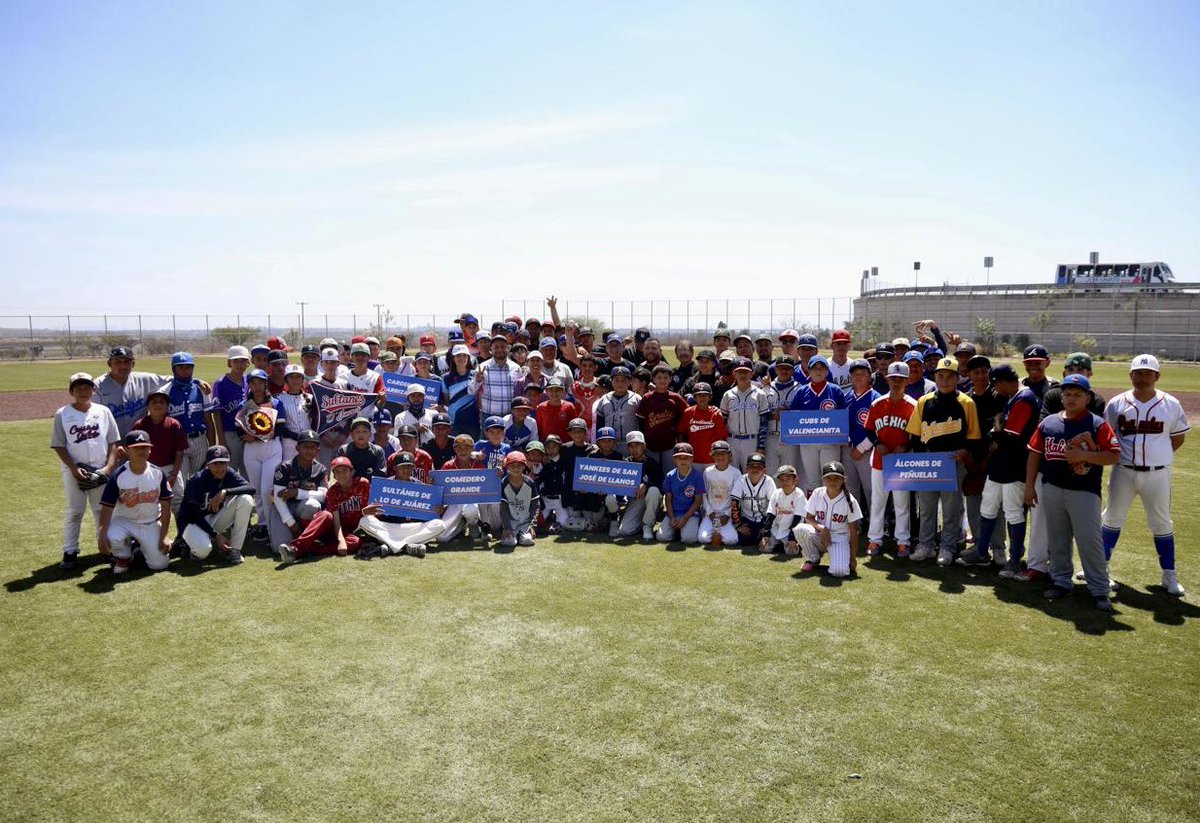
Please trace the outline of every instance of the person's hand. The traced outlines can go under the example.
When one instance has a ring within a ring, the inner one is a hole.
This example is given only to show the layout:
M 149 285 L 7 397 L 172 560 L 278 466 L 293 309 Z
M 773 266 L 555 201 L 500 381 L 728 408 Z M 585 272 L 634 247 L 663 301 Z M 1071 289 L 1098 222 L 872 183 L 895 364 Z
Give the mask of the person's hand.
M 948 346 L 956 346 L 962 342 L 962 337 L 955 333 L 949 332 L 945 334 Z
M 178 481 L 179 475 L 179 471 L 172 471 L 168 477 L 167 480 L 168 485 L 173 488 L 175 487 Z
M 785 553 L 789 556 L 795 556 L 799 554 L 799 547 L 797 543 L 794 539 L 789 539 L 785 545 Z
M 378 516 L 383 510 L 381 506 L 377 504 L 371 504 L 362 508 L 361 513 L 364 516 Z
M 105 534 L 98 535 L 98 550 L 101 555 L 107 556 L 111 554 L 111 544 L 106 532 Z
M 821 545 L 826 548 L 830 545 L 831 539 L 831 532 L 826 528 L 822 528 L 820 532 L 821 540 Z
M 226 491 L 223 489 L 211 498 L 209 505 L 210 510 L 215 513 L 219 510 L 226 498 Z
M 860 459 L 863 455 L 856 446 L 851 449 L 850 455 L 851 459 L 856 461 Z
M 555 296 L 551 295 L 546 298 L 546 302 L 549 308 L 554 309 L 557 305 L 557 300 Z
M 289 487 L 279 494 L 277 498 L 284 500 L 292 500 L 298 498 L 298 490 L 294 488 Z
M 953 453 L 953 457 L 956 462 L 962 463 L 966 461 L 969 456 L 968 450 L 964 449 L 960 449 Z
M 646 491 L 646 486 L 639 486 L 635 494 L 635 499 L 641 499 L 645 497 Z
M 212 385 L 206 381 L 198 379 L 196 379 L 196 385 L 200 388 L 203 393 L 207 394 L 211 394 L 212 389 Z
M 169 556 L 172 545 L 170 539 L 164 536 L 160 539 L 159 548 L 160 553 L 165 556 Z
M 743 524 L 737 528 L 737 532 L 742 535 L 748 535 L 752 532 L 750 528 L 747 524 Z
M 88 471 L 81 467 L 77 466 L 73 471 L 74 476 L 76 480 L 81 481 L 87 480 L 90 475 Z
M 337 546 L 336 551 L 337 556 L 344 557 L 348 554 L 348 546 L 343 542 Z
M 256 442 L 256 438 L 249 434 L 243 434 L 241 436 L 242 441 L 247 444 Z
M 1029 508 L 1033 508 L 1038 505 L 1038 501 L 1035 488 L 1031 485 L 1027 485 L 1024 504 Z

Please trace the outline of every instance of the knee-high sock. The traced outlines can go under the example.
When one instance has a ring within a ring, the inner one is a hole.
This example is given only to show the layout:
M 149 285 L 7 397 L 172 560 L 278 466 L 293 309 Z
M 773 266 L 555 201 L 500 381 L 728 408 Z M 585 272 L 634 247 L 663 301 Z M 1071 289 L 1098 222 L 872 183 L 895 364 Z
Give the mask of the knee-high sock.
M 1107 526 L 1102 526 L 1102 541 L 1106 561 L 1111 559 L 1112 554 L 1118 542 L 1120 535 L 1120 529 Z
M 1173 533 L 1164 535 L 1154 535 L 1154 544 L 1159 557 L 1160 568 L 1163 570 L 1174 570 L 1175 566 L 1175 543 Z
M 976 537 L 975 552 L 980 555 L 983 556 L 988 554 L 994 533 L 998 522 L 998 518 L 989 518 L 981 516 L 979 533 Z
M 1026 521 L 1023 521 L 1015 524 L 1008 524 L 1007 528 L 1009 539 L 1009 550 L 1011 559 L 1018 561 L 1025 555 Z

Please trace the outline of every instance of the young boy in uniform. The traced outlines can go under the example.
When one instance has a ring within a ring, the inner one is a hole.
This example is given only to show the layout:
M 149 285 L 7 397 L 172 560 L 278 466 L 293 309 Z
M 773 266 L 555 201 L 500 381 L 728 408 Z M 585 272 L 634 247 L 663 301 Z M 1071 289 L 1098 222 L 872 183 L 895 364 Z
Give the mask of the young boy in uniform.
M 134 549 L 139 547 L 148 568 L 154 571 L 165 569 L 169 563 L 171 543 L 168 536 L 171 519 L 171 490 L 162 471 L 148 461 L 153 445 L 146 431 L 132 430 L 123 439 L 128 461 L 117 469 L 105 485 L 102 494 L 98 540 L 101 554 L 111 554 L 114 558 L 113 574 L 127 573 Z
M 758 547 L 763 536 L 763 530 L 771 500 L 777 488 L 775 482 L 766 472 L 766 458 L 760 454 L 752 454 L 747 459 L 746 472 L 741 476 L 733 494 L 733 521 L 737 535 L 737 545 Z
M 682 443 L 676 445 L 673 450 L 675 468 L 668 472 L 663 482 L 663 492 L 665 515 L 658 532 L 658 541 L 668 543 L 678 538 L 685 543 L 697 543 L 700 524 L 700 511 L 705 491 L 703 472 L 693 467 L 693 450 L 690 444 Z
M 618 537 L 634 537 L 640 524 L 642 540 L 654 541 L 654 526 L 657 520 L 657 514 L 662 498 L 663 474 L 658 462 L 649 459 L 646 454 L 644 433 L 634 430 L 626 434 L 626 445 L 629 455 L 626 460 L 631 463 L 636 463 L 642 465 L 642 477 L 637 491 L 634 496 L 628 499 L 618 530 Z
M 778 551 L 782 548 L 790 556 L 794 556 L 800 552 L 794 538 L 793 529 L 803 518 L 807 501 L 803 491 L 798 484 L 796 468 L 789 464 L 783 464 L 776 472 L 778 487 L 771 497 L 762 529 L 763 534 L 759 546 L 760 553 L 770 553 Z
M 704 512 L 697 536 L 700 543 L 719 547 L 725 545 L 737 545 L 738 535 L 733 520 L 733 494 L 740 481 L 741 473 L 731 465 L 732 450 L 728 442 L 721 440 L 714 443 L 711 448 L 713 464 L 704 468 L 704 483 L 705 489 L 703 507 Z
M 514 452 L 507 455 L 505 459 L 506 475 L 502 484 L 500 511 L 501 517 L 501 545 L 509 547 L 534 545 L 533 529 L 540 506 L 540 502 L 535 485 L 526 475 L 527 461 L 526 454 L 519 452 Z
M 827 551 L 830 555 L 829 572 L 834 577 L 846 577 L 856 570 L 856 549 L 858 541 L 858 523 L 863 517 L 857 501 L 846 489 L 844 467 L 834 460 L 821 468 L 822 488 L 815 490 L 807 502 L 805 522 L 794 528 L 795 539 L 802 549 L 805 560 L 801 568 L 804 573 L 816 570 L 821 555 Z

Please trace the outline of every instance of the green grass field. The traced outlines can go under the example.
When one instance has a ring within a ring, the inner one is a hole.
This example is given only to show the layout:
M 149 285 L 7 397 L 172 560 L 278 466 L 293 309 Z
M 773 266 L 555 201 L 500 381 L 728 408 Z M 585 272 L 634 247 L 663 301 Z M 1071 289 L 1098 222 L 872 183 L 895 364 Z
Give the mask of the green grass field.
M 508 554 L 461 550 L 367 562 L 335 558 L 283 568 L 262 556 L 239 567 L 174 565 L 168 572 L 116 581 L 102 564 L 65 577 L 59 573 L 62 497 L 58 470 L 47 446 L 49 423 L 0 423 L 10 477 L 21 477 L 19 496 L 0 516 L 7 547 L 0 557 L 4 626 L 0 638 L 0 764 L 6 790 L 0 818 L 14 820 L 488 820 L 1153 821 L 1195 821 L 1200 751 L 1200 607 L 1162 593 L 1153 550 L 1137 503 L 1112 569 L 1122 587 L 1113 616 L 1099 615 L 1084 598 L 1049 605 L 1036 590 L 983 571 L 864 561 L 850 582 L 799 574 L 799 564 L 727 551 L 546 540 Z M 1190 493 L 1176 495 L 1182 581 L 1200 593 L 1200 564 L 1192 550 L 1200 524 Z M 1194 489 L 1200 472 L 1200 446 L 1189 442 L 1175 471 L 1178 489 Z

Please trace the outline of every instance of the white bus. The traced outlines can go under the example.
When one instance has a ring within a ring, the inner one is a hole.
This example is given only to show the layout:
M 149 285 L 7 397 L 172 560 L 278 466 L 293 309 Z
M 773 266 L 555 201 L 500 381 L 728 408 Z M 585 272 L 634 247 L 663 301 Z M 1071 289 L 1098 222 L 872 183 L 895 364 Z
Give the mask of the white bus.
M 1152 286 L 1175 282 L 1175 278 L 1168 264 L 1159 262 L 1127 263 L 1074 264 L 1062 264 L 1057 267 L 1056 284 L 1061 285 L 1097 286 L 1116 285 L 1135 285 Z

